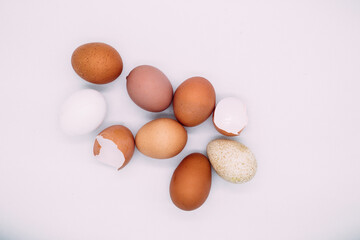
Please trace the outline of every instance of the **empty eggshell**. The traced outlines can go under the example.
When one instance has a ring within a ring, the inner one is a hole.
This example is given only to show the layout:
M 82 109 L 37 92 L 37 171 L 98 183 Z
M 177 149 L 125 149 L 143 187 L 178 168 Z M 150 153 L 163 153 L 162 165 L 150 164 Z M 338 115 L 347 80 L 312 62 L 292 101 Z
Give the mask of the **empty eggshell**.
M 239 135 L 242 130 L 244 129 L 248 122 L 248 118 L 245 104 L 239 99 L 234 97 L 229 97 L 223 99 L 217 104 L 213 114 L 213 122 L 216 129 L 222 134 L 228 136 L 235 136 Z
M 222 139 L 218 139 L 210 142 L 207 146 L 207 154 L 212 165 L 217 174 L 227 181 L 234 183 L 243 183 L 248 181 L 252 179 L 256 173 L 257 167 L 257 163 L 255 158 L 252 152 L 244 145 L 238 142 L 233 140 Z
M 198 125 L 205 121 L 212 113 L 215 107 L 216 99 L 215 91 L 211 83 L 206 79 L 202 77 L 192 77 L 183 82 L 176 90 L 174 95 L 173 104 L 174 113 L 177 120 L 184 125 L 190 127 Z
M 136 135 L 135 140 L 136 146 L 140 152 L 147 156 L 154 158 L 160 159 L 164 159 L 173 157 L 180 153 L 185 146 L 187 141 L 187 133 L 184 127 L 179 123 L 175 120 L 167 118 L 161 118 L 149 122 L 142 127 L 140 129 Z
M 137 105 L 145 110 L 152 112 L 160 112 L 168 108 L 171 103 L 173 95 L 173 89 L 171 84 L 169 80 L 163 72 L 156 68 L 152 66 L 146 65 L 142 65 L 133 69 L 127 77 L 127 90 L 130 97 Z
M 102 94 L 96 90 L 90 89 L 84 89 L 78 91 L 74 93 L 66 100 L 62 106 L 60 116 L 60 125 L 62 129 L 66 134 L 71 135 L 80 135 L 84 134 L 89 133 L 97 128 L 103 122 L 106 112 L 106 103 L 104 98 Z
M 131 132 L 127 127 L 120 125 L 114 125 L 107 128 L 100 132 L 96 138 L 94 143 L 93 152 L 97 160 L 103 163 L 114 167 L 119 170 L 127 165 L 131 159 L 134 152 L 135 145 L 133 136 Z
M 211 166 L 209 161 L 205 155 L 198 153 L 193 153 L 184 158 L 175 170 L 172 177 L 170 185 L 170 195 L 173 202 L 180 209 L 188 211 L 193 210 L 199 207 L 204 203 L 208 196 L 210 191 L 211 185 Z
M 93 43 L 88 43 L 80 46 L 73 52 L 72 56 L 71 61 L 73 68 L 78 75 L 85 80 L 92 83 L 97 84 L 105 84 L 114 81 L 121 73 L 123 69 L 123 63 L 120 54 L 114 48 L 107 44 L 98 42 Z

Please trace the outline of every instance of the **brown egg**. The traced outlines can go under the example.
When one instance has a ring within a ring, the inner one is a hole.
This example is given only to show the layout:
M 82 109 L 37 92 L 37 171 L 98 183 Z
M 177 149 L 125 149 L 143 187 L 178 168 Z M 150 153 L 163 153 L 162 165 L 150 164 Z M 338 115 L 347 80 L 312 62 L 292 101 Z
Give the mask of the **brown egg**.
M 169 80 L 164 73 L 163 73 L 158 69 L 152 66 L 146 65 L 142 65 L 133 69 L 127 77 L 127 90 L 130 97 L 138 106 L 148 111 L 153 112 L 160 112 L 166 109 L 171 103 L 173 95 L 173 89 L 171 84 Z
M 78 47 L 72 54 L 71 62 L 74 70 L 80 77 L 89 82 L 96 84 L 105 84 L 114 81 L 121 74 L 123 67 L 123 63 L 121 58 L 118 52 L 112 47 L 104 43 L 88 43 Z
M 211 83 L 206 79 L 202 77 L 192 77 L 183 82 L 177 89 L 175 92 L 173 102 L 174 114 L 178 121 L 184 125 L 190 127 L 198 125 L 205 121 L 212 113 L 214 109 L 215 105 L 216 99 L 215 91 Z
M 147 156 L 154 158 L 163 159 L 170 158 L 175 156 L 180 153 L 185 146 L 187 141 L 187 133 L 185 129 L 181 124 L 176 121 L 172 119 L 166 118 L 161 118 L 152 121 L 146 124 L 140 129 L 136 135 L 135 140 L 136 146 L 140 152 Z
M 197 153 L 193 153 L 184 158 L 175 170 L 172 177 L 170 185 L 170 195 L 173 202 L 180 209 L 189 211 L 195 209 L 199 207 L 204 203 L 208 196 L 210 191 L 211 185 L 211 166 L 209 161 L 203 154 Z
M 135 145 L 133 136 L 131 132 L 127 127 L 120 125 L 114 125 L 105 129 L 96 137 L 93 149 L 93 152 L 96 158 L 101 162 L 114 167 L 119 170 L 127 165 L 131 159 L 134 152 Z

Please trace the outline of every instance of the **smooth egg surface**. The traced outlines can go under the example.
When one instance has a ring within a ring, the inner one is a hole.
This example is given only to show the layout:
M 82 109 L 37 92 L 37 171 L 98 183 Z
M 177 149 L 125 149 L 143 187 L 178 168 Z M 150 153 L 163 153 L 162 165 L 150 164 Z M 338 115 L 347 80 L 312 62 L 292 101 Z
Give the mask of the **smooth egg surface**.
M 164 159 L 173 157 L 180 153 L 185 146 L 187 141 L 187 132 L 183 126 L 175 120 L 167 118 L 161 118 L 149 122 L 142 127 L 141 128 L 136 135 L 135 140 L 136 146 L 140 152 L 147 156 L 154 158 L 160 159 Z
M 211 83 L 206 79 L 202 77 L 192 77 L 183 82 L 176 90 L 174 95 L 173 104 L 174 113 L 177 120 L 185 126 L 192 127 L 200 124 L 206 120 L 212 113 L 215 107 L 216 99 L 215 91 Z
M 172 177 L 170 185 L 170 195 L 173 202 L 180 209 L 188 211 L 193 210 L 201 206 L 206 200 L 209 194 L 211 186 L 211 166 L 209 161 L 206 156 L 200 153 L 192 153 L 183 159 L 182 161 L 175 170 Z
M 80 135 L 92 132 L 94 130 L 102 123 L 105 117 L 106 111 L 106 104 L 105 99 L 101 93 L 95 90 L 91 89 L 83 89 L 74 93 L 69 97 L 65 101 L 62 106 L 60 116 L 60 125 L 62 129 L 66 134 L 71 135 Z
M 130 97 L 137 105 L 145 110 L 152 112 L 160 112 L 168 108 L 171 103 L 173 96 L 173 89 L 171 84 L 169 80 L 165 74 L 158 69 L 152 66 L 146 65 L 142 65 L 133 69 L 127 77 L 127 90 Z

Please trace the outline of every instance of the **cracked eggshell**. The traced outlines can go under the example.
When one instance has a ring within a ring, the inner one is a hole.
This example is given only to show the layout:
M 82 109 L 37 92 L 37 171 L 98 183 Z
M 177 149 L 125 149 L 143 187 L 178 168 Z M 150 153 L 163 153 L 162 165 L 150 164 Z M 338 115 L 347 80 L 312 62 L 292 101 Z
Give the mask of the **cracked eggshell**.
M 95 140 L 93 151 L 95 158 L 99 161 L 110 166 L 112 166 L 119 170 L 127 165 L 131 159 L 133 155 L 135 147 L 134 139 L 133 135 L 130 130 L 126 127 L 121 125 L 114 125 L 105 129 L 99 133 Z
M 91 89 L 83 89 L 76 92 L 69 96 L 63 104 L 61 109 L 59 121 L 60 121 L 60 126 L 65 133 L 69 135 L 80 135 L 89 133 L 98 128 L 103 121 L 105 117 L 106 111 L 106 104 L 105 99 L 101 93 L 95 90 Z
M 136 146 L 140 152 L 147 156 L 152 158 L 163 159 L 170 158 L 175 156 L 181 152 L 185 146 L 187 141 L 187 132 L 181 124 L 175 120 L 168 118 L 160 118 L 149 122 L 139 129 L 136 135 L 135 140 Z
M 222 139 L 218 139 L 210 142 L 207 146 L 207 154 L 212 165 L 217 174 L 227 181 L 234 183 L 243 183 L 248 181 L 252 179 L 256 173 L 257 167 L 257 163 L 255 158 L 253 154 L 248 147 L 238 142 L 233 140 Z
M 89 43 L 79 46 L 73 53 L 71 59 L 71 63 L 73 68 L 78 75 L 85 80 L 92 83 L 97 84 L 104 84 L 109 83 L 113 81 L 118 78 L 121 73 L 123 69 L 123 64 L 122 59 L 120 55 L 115 48 L 107 44 L 98 42 Z
M 248 123 L 248 119 L 246 107 L 244 103 L 240 99 L 233 97 L 229 97 L 223 99 L 217 104 L 213 114 L 213 123 L 217 131 L 224 135 L 229 136 L 238 136 Z

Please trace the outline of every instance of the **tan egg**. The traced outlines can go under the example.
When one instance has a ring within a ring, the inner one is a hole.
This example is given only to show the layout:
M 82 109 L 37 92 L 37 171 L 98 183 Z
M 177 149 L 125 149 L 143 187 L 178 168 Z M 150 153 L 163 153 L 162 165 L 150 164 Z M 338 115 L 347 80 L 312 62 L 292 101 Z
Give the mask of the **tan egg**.
M 175 116 L 179 122 L 186 126 L 190 127 L 198 125 L 205 121 L 212 113 L 214 109 L 215 105 L 216 99 L 215 91 L 211 83 L 206 79 L 202 77 L 192 77 L 183 82 L 177 89 L 175 92 L 173 102 L 173 107 Z
M 117 51 L 112 47 L 104 43 L 88 43 L 80 46 L 73 52 L 71 60 L 72 66 L 75 71 L 80 77 L 89 82 L 96 84 L 104 84 L 109 83 L 113 81 L 118 78 L 121 73 L 123 69 L 123 63 L 121 57 Z
M 127 127 L 120 125 L 114 125 L 105 129 L 96 137 L 93 149 L 93 152 L 97 160 L 103 163 L 114 167 L 119 170 L 127 165 L 131 159 L 133 155 L 135 146 L 133 134 L 131 132 Z
M 219 176 L 228 181 L 234 183 L 243 183 L 248 181 L 252 179 L 256 173 L 257 167 L 257 163 L 255 158 L 252 152 L 244 145 L 238 142 L 233 140 L 222 139 L 218 139 L 210 142 L 207 146 L 207 154 L 212 166 Z
M 166 118 L 161 118 L 152 121 L 146 124 L 140 129 L 136 135 L 135 140 L 136 146 L 140 152 L 147 156 L 154 158 L 160 159 L 164 159 L 173 157 L 180 153 L 185 146 L 187 141 L 187 133 L 185 129 L 181 124 L 176 121 L 172 119 Z
M 145 110 L 152 112 L 160 112 L 168 108 L 171 103 L 173 95 L 173 89 L 171 84 L 169 80 L 163 72 L 156 68 L 152 66 L 146 65 L 142 65 L 133 69 L 127 77 L 127 90 L 130 97 L 137 105 Z
M 210 191 L 211 185 L 211 166 L 208 159 L 203 154 L 197 153 L 193 153 L 184 158 L 175 170 L 172 177 L 170 185 L 170 195 L 173 202 L 180 209 L 189 211 L 195 209 L 199 207 L 204 203 L 208 196 Z

